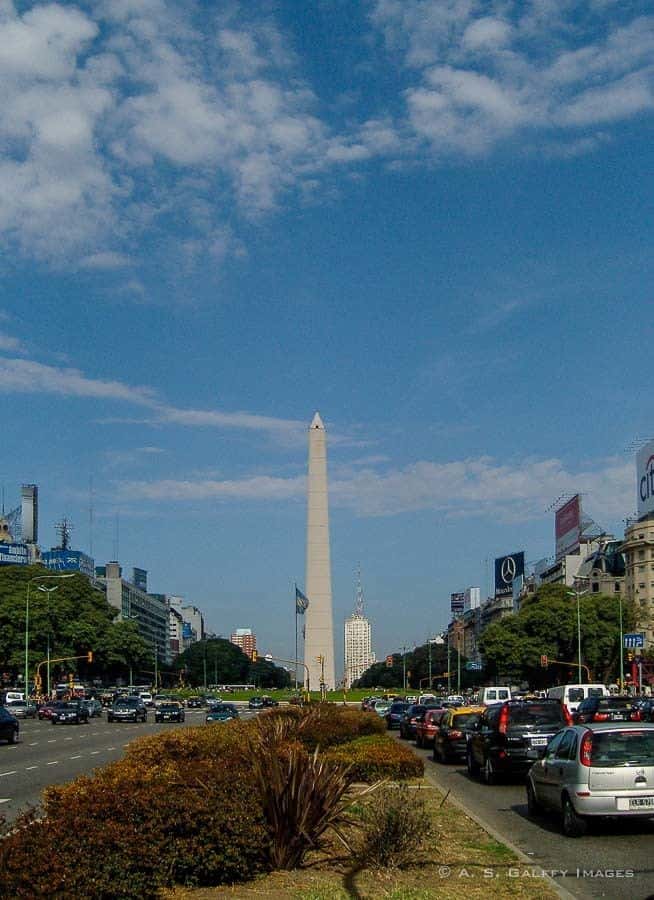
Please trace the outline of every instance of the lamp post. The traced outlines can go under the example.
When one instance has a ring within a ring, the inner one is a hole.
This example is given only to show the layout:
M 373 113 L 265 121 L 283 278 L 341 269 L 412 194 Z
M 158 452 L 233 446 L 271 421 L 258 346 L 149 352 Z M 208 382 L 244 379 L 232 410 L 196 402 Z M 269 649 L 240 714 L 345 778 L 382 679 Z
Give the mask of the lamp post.
M 34 576 L 28 580 L 26 595 L 25 616 L 25 629 L 24 672 L 24 680 L 25 700 L 29 695 L 29 604 L 31 587 L 33 582 L 47 580 L 61 580 L 75 577 L 74 573 L 62 575 L 38 575 Z
M 578 661 L 578 683 L 582 684 L 582 672 L 581 649 L 581 631 L 580 608 L 580 597 L 588 592 L 586 591 L 580 591 L 575 587 L 572 592 L 567 592 L 569 596 L 575 596 L 577 605 L 577 639 Z M 589 577 L 585 576 L 575 576 L 575 581 L 587 581 Z
M 37 589 L 42 592 L 46 593 L 48 597 L 48 619 L 47 642 L 47 647 L 46 656 L 47 660 L 46 667 L 46 694 L 49 700 L 50 696 L 51 687 L 50 680 L 50 621 L 49 617 L 50 609 L 50 595 L 59 588 L 59 585 L 54 585 L 50 587 L 46 587 L 45 585 L 38 585 Z

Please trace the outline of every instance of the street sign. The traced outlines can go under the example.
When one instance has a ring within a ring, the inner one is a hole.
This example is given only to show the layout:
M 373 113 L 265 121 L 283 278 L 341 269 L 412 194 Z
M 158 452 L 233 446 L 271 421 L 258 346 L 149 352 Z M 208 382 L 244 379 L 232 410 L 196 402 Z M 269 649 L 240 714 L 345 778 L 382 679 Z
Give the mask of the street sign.
M 645 641 L 645 637 L 644 633 L 631 633 L 623 635 L 624 643 L 624 647 L 629 649 L 644 648 Z
M 474 661 L 468 661 L 465 665 L 465 669 L 469 671 L 481 671 L 483 667 L 482 663 Z

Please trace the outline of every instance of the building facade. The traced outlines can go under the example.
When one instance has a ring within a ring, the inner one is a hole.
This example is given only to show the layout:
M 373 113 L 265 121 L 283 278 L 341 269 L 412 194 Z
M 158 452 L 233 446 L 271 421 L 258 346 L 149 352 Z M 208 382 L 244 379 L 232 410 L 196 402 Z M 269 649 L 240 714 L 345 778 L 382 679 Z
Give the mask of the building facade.
M 157 663 L 163 663 L 169 660 L 168 633 L 169 613 L 167 605 L 162 595 L 150 594 L 140 589 L 130 582 L 122 578 L 122 570 L 118 562 L 113 561 L 96 570 L 96 581 L 105 589 L 108 602 L 117 609 L 120 619 L 135 621 L 142 637 L 151 648 Z
M 372 650 L 371 633 L 371 625 L 368 619 L 361 613 L 356 612 L 345 621 L 344 632 L 344 679 L 345 687 L 349 689 L 354 682 L 375 662 L 375 655 Z
M 256 636 L 252 630 L 248 628 L 238 628 L 230 635 L 230 642 L 241 649 L 245 655 L 252 659 L 257 649 Z
M 642 519 L 627 525 L 622 550 L 625 561 L 625 597 L 634 603 L 637 619 L 636 631 L 645 633 L 646 647 L 651 648 L 654 644 L 654 515 L 649 514 Z

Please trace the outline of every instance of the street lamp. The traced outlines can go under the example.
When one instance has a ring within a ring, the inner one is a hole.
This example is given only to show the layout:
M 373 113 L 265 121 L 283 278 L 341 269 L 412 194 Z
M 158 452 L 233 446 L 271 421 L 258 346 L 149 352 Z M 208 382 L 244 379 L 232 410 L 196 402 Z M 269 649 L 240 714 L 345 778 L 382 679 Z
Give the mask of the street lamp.
M 581 640 L 580 602 L 580 597 L 589 591 L 579 591 L 578 589 L 574 588 L 572 592 L 565 592 L 570 596 L 575 596 L 577 604 L 577 633 L 578 655 L 578 683 L 582 684 Z M 575 576 L 575 581 L 588 581 L 588 576 Z
M 38 585 L 37 589 L 42 592 L 46 593 L 48 597 L 48 618 L 47 641 L 47 651 L 46 656 L 47 660 L 46 669 L 46 694 L 49 700 L 51 687 L 50 682 L 50 595 L 59 588 L 59 585 L 54 585 L 50 587 L 46 587 L 45 585 Z
M 31 586 L 33 582 L 45 580 L 61 580 L 75 577 L 75 573 L 61 575 L 38 575 L 34 576 L 28 580 L 26 595 L 25 616 L 25 629 L 24 676 L 25 680 L 24 684 L 25 698 L 27 700 L 29 693 L 29 603 Z

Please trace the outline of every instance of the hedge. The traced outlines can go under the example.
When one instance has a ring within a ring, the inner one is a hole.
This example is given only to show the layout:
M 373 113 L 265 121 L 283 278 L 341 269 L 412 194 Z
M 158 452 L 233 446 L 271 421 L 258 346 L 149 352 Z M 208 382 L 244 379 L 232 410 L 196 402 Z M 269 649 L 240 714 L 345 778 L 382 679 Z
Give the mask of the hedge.
M 387 735 L 364 736 L 325 751 L 325 759 L 335 764 L 351 766 L 350 775 L 353 781 L 372 782 L 385 778 L 396 780 L 403 780 L 424 775 L 424 762 L 408 748 Z

